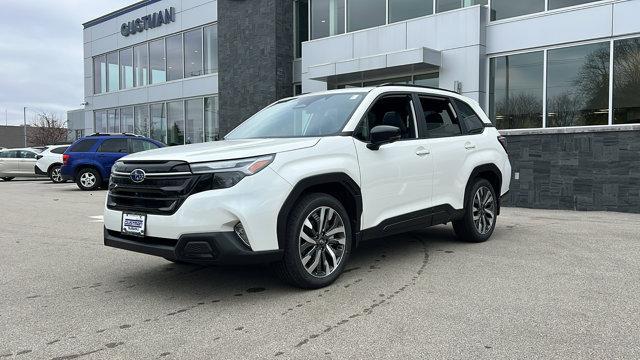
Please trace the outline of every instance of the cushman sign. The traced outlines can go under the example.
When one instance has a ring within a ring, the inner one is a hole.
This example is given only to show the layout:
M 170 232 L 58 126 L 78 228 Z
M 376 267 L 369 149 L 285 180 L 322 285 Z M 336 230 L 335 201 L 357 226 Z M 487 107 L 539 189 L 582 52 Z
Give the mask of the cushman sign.
M 163 24 L 168 24 L 175 21 L 175 7 L 170 7 L 170 8 L 147 15 L 132 21 L 126 22 L 121 25 L 121 33 L 123 36 L 127 36 L 153 28 L 160 26 Z

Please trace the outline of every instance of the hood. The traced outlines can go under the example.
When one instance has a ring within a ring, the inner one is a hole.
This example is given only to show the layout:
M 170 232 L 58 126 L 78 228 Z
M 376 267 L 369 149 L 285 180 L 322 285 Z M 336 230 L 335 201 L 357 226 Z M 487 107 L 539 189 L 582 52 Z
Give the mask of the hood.
M 168 160 L 172 160 L 185 161 L 191 163 L 235 159 L 271 154 L 311 147 L 317 144 L 320 138 L 273 138 L 269 139 L 251 139 L 225 140 L 195 144 L 169 147 L 135 153 L 122 158 L 121 160 L 149 161 Z

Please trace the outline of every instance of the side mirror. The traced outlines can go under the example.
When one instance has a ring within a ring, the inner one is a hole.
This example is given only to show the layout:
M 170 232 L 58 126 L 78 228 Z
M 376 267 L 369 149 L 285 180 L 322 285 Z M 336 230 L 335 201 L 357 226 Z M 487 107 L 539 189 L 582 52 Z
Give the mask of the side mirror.
M 37 160 L 41 159 L 43 156 L 44 155 L 36 155 L 35 158 Z
M 395 142 L 401 138 L 400 130 L 398 127 L 385 125 L 378 125 L 371 129 L 370 134 L 371 143 L 367 144 L 367 148 L 371 150 L 378 150 L 380 147 L 382 145 Z

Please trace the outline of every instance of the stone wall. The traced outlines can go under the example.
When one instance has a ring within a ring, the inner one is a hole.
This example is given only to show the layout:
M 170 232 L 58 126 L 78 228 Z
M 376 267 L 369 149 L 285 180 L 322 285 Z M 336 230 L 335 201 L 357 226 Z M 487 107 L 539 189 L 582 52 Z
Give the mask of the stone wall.
M 218 0 L 219 76 L 220 126 L 220 134 L 224 135 L 244 120 L 267 105 L 278 99 L 292 95 L 293 29 L 293 7 L 290 0 Z
M 506 134 L 508 142 L 508 150 L 513 170 L 510 192 L 504 205 L 533 208 L 612 211 L 640 213 L 640 129 L 631 131 L 613 131 L 545 134 L 524 134 L 512 135 Z M 514 179 L 517 172 L 519 180 Z

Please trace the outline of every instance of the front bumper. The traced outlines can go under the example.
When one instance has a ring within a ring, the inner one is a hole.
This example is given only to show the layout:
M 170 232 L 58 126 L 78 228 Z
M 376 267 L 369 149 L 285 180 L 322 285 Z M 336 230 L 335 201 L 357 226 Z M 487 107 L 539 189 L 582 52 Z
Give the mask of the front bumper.
M 177 240 L 150 237 L 140 238 L 124 235 L 118 232 L 104 228 L 104 244 L 108 246 L 146 254 L 163 257 L 171 260 L 208 265 L 225 265 L 254 264 L 276 262 L 282 258 L 283 250 L 257 251 L 251 251 L 243 244 L 234 232 L 225 232 L 194 234 L 183 235 Z
M 191 234 L 204 234 L 233 232 L 236 224 L 241 221 L 247 235 L 251 250 L 255 252 L 268 251 L 279 249 L 277 234 L 277 217 L 280 209 L 291 190 L 291 185 L 268 167 L 255 175 L 246 177 L 233 187 L 196 193 L 187 197 L 174 214 L 166 215 L 155 214 L 147 212 L 145 235 L 154 238 L 177 240 Z M 104 215 L 104 222 L 106 229 L 117 232 L 121 231 L 123 211 L 110 209 L 105 206 Z M 138 210 L 131 212 L 140 213 L 146 212 Z

